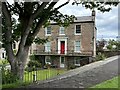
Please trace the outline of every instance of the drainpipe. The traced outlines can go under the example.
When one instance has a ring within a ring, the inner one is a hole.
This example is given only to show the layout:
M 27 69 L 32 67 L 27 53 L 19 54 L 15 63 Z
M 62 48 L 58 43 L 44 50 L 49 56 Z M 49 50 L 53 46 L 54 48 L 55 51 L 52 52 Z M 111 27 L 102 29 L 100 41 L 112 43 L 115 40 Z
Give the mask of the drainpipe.
M 92 57 L 95 58 L 96 56 L 96 30 L 97 30 L 95 26 L 95 18 L 96 14 L 95 10 L 92 10 L 92 14 L 93 24 L 93 35 L 92 42 L 93 40 L 92 45 L 93 49 L 93 53 Z

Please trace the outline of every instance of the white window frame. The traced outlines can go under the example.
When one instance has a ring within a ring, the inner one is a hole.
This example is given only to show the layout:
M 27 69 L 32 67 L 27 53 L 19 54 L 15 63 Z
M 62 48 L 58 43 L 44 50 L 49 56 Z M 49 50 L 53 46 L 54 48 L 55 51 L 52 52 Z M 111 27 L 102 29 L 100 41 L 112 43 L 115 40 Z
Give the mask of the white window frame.
M 49 56 L 45 56 L 45 64 L 51 64 L 51 57 Z M 47 61 L 48 57 L 50 60 L 50 62 Z
M 80 66 L 80 60 L 79 59 L 79 64 L 77 63 L 75 62 L 77 62 L 77 58 L 75 56 L 74 61 L 74 65 L 76 66 Z
M 62 25 L 59 29 L 59 35 L 65 35 L 65 27 L 62 27 Z M 64 34 L 61 33 L 62 28 L 64 28 Z
M 77 47 L 76 42 L 78 41 L 75 41 L 74 44 L 74 52 L 76 52 L 80 53 L 81 51 L 80 52 L 81 48 L 81 42 L 79 40 L 80 44 L 80 50 L 78 51 L 77 52 L 76 45 Z
M 47 33 L 48 31 L 48 29 L 46 28 L 50 27 L 51 29 L 51 26 L 49 26 L 45 28 L 45 36 L 50 36 L 52 35 Z
M 45 52 L 51 52 L 51 42 L 47 42 L 46 44 L 45 42 Z M 48 48 L 48 47 L 50 47 L 49 51 Z M 50 45 L 47 44 L 50 43 Z
M 76 24 L 75 27 L 74 34 L 77 35 L 81 35 L 81 31 L 80 33 L 76 33 L 76 26 L 79 25 L 80 25 L 80 31 L 81 29 L 81 25 L 80 24 Z

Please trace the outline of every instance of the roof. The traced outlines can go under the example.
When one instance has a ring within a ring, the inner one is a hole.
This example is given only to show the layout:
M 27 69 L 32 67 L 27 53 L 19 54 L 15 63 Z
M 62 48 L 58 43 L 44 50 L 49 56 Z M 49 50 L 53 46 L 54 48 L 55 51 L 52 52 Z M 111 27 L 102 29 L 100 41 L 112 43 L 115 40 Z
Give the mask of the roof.
M 92 16 L 83 16 L 79 17 L 75 17 L 78 18 L 74 20 L 74 23 L 81 22 L 89 22 L 94 21 L 94 17 Z M 58 24 L 56 22 L 52 21 L 51 20 L 51 24 Z
M 77 17 L 77 20 L 74 20 L 74 22 L 85 22 L 90 21 L 94 21 L 94 18 L 91 16 L 84 16 L 80 17 Z

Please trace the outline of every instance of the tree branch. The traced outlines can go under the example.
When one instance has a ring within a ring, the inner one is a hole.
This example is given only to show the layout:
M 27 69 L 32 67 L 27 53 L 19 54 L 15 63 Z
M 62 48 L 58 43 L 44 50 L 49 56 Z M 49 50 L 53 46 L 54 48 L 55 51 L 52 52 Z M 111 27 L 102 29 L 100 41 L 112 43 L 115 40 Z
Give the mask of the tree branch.
M 19 4 L 17 3 L 19 2 L 15 2 L 15 8 L 16 6 L 19 10 L 21 15 L 23 12 L 23 11 Z
M 48 3 L 49 2 L 44 2 L 39 6 L 38 7 L 34 14 L 33 13 L 33 18 L 36 18 L 39 14 L 42 10 L 43 12 L 43 10 Z
M 2 2 L 2 9 L 3 15 L 5 18 L 5 25 L 7 26 L 5 32 L 4 30 L 5 34 L 4 37 L 5 35 L 5 41 L 6 39 L 5 44 L 5 48 L 8 55 L 8 57 L 11 63 L 14 59 L 14 54 L 12 48 L 12 24 L 10 11 L 9 11 L 5 2 Z
M 46 9 L 41 12 L 39 12 L 40 16 L 41 14 L 40 19 L 37 24 L 33 31 L 33 33 L 29 33 L 27 40 L 29 43 L 29 41 L 32 37 L 32 40 L 33 41 L 35 37 L 38 33 L 39 32 L 41 27 L 43 27 L 41 26 L 45 24 L 45 23 L 53 13 L 51 13 L 51 10 L 57 2 L 51 2 L 49 6 L 46 8 L 48 9 Z M 26 44 L 27 46 L 27 41 Z M 31 45 L 32 42 L 30 44 Z M 43 12 L 44 12 L 44 13 L 43 14 Z
M 70 0 L 67 1 L 67 2 L 54 9 L 55 10 L 57 10 L 69 3 Z

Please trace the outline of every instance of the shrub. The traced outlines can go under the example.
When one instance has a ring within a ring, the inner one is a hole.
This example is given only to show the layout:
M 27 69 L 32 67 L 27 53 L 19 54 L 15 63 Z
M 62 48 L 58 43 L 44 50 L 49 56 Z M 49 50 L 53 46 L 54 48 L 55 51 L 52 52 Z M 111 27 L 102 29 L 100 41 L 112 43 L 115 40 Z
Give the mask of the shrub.
M 97 56 L 96 55 L 96 60 L 99 61 L 100 60 L 104 60 L 106 58 L 105 54 L 104 54 L 100 52 L 99 52 Z
M 43 68 L 47 68 L 47 69 L 51 67 L 51 64 L 47 64 L 49 63 L 45 64 L 45 67 Z
M 39 61 L 32 60 L 30 61 L 29 61 L 25 70 L 28 71 L 32 71 L 36 69 L 37 68 L 41 68 L 42 67 L 41 63 L 37 62 Z
M 75 69 L 77 67 L 73 64 L 70 64 L 68 67 L 68 69 Z
M 1 69 L 2 75 L 2 84 L 8 84 L 13 83 L 18 81 L 18 80 L 17 76 L 16 76 L 11 73 L 11 70 L 7 69 L 6 68 L 4 64 Z

